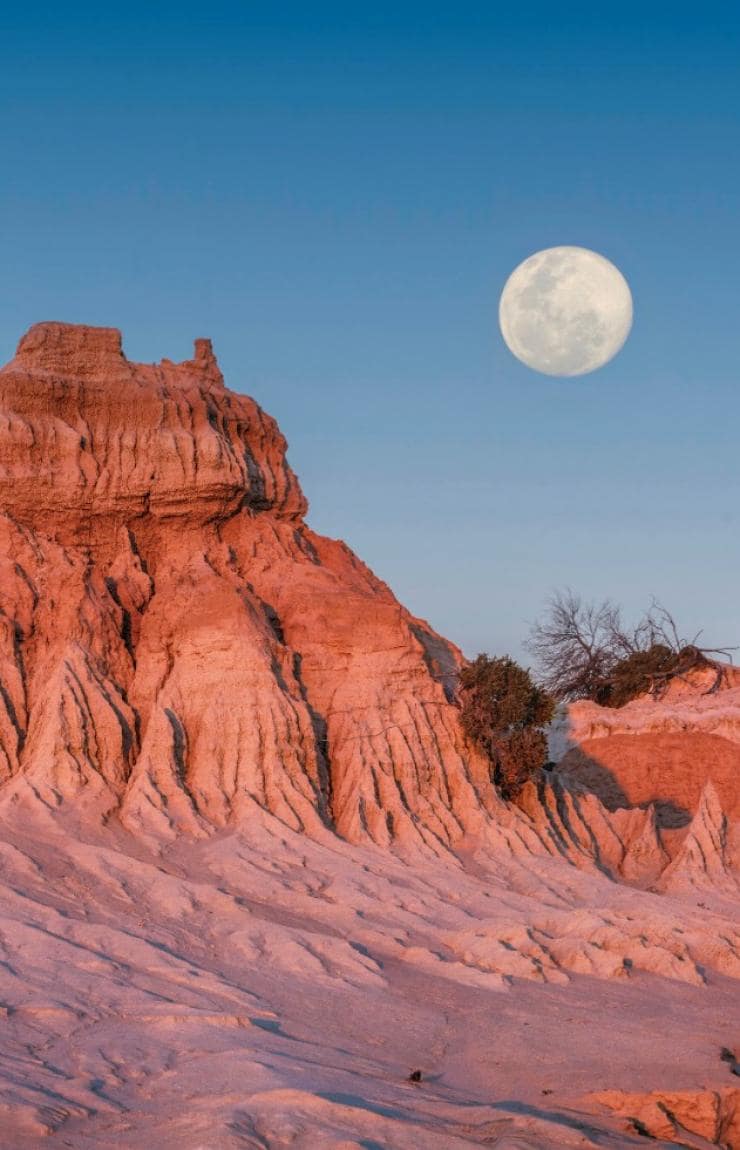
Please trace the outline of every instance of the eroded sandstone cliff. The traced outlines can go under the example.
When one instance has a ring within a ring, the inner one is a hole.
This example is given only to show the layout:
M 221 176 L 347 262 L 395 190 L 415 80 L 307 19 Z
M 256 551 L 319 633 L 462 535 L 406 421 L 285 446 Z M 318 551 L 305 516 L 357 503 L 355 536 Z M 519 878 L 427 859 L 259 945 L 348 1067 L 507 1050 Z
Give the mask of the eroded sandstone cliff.
M 247 818 L 256 803 L 294 827 L 316 832 L 329 825 L 349 839 L 419 838 L 433 844 L 448 843 L 475 824 L 492 795 L 485 768 L 462 742 L 448 688 L 460 654 L 421 621 L 412 617 L 344 544 L 315 535 L 303 522 L 307 504 L 286 459 L 286 443 L 275 423 L 252 399 L 226 389 L 208 340 L 197 340 L 193 360 L 144 366 L 126 360 L 117 330 L 47 323 L 31 328 L 0 375 L 0 778 L 2 803 L 36 800 L 53 807 L 73 797 L 133 825 L 199 833 Z
M 485 764 L 463 740 L 451 694 L 460 653 L 417 618 L 342 544 L 314 535 L 278 427 L 251 399 L 227 391 L 207 340 L 185 364 L 132 365 L 116 331 L 45 323 L 31 330 L 0 378 L 0 1139 L 20 1150 L 56 1138 L 71 1146 L 202 1150 L 203 1145 L 318 1150 L 381 1145 L 398 1150 L 482 1145 L 550 1150 L 657 1145 L 740 1147 L 737 1098 L 740 944 L 737 920 L 738 829 L 734 759 L 740 715 L 735 684 L 677 683 L 663 700 L 640 699 L 617 713 L 577 704 L 560 731 L 575 745 L 558 770 L 541 773 L 511 805 L 497 798 Z
M 647 694 L 616 710 L 585 701 L 572 704 L 561 723 L 561 738 L 565 752 L 560 763 L 561 774 L 598 795 L 610 809 L 657 803 L 660 824 L 667 828 L 684 827 L 698 810 L 706 784 L 710 781 L 725 812 L 734 819 L 740 817 L 740 669 L 727 664 L 719 675 L 714 668 L 699 669 L 674 679 L 658 697 Z
M 423 843 L 438 851 L 475 834 L 509 854 L 549 853 L 642 885 L 732 872 L 737 852 L 726 820 L 737 826 L 739 690 L 730 671 L 719 692 L 702 683 L 677 683 L 662 701 L 640 700 L 617 712 L 578 703 L 566 718 L 571 746 L 557 773 L 528 788 L 516 809 L 500 802 L 491 783 L 487 764 L 463 738 L 451 694 L 461 654 L 412 615 L 344 544 L 314 534 L 305 523 L 307 504 L 286 457 L 286 443 L 275 422 L 251 399 L 226 389 L 209 341 L 197 339 L 192 360 L 139 365 L 126 360 L 117 330 L 48 323 L 30 329 L 0 377 L 0 808 L 74 808 L 137 830 L 201 836 L 267 811 L 288 826 L 319 837 L 331 830 L 352 841 Z

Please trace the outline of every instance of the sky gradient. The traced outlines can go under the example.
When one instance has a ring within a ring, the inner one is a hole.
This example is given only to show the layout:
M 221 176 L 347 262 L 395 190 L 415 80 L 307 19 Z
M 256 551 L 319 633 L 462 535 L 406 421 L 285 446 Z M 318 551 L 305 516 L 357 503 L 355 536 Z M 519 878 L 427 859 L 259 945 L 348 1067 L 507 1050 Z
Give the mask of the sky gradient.
M 309 502 L 312 527 L 347 541 L 406 604 L 473 655 L 480 649 L 522 655 L 522 639 L 550 591 L 565 585 L 622 602 L 630 615 L 658 595 L 690 633 L 703 626 L 707 643 L 740 642 L 740 480 L 738 476 L 740 324 L 740 16 L 735 5 L 524 3 L 513 13 L 498 5 L 213 3 L 5 5 L 0 20 L 0 360 L 8 360 L 22 331 L 44 318 L 119 326 L 130 359 L 188 358 L 194 336 L 211 336 L 230 387 L 252 394 L 279 421 Z M 589 246 L 615 262 L 630 283 L 636 311 L 632 334 L 618 358 L 594 375 L 560 380 L 534 374 L 509 355 L 496 327 L 499 293 L 514 265 L 539 248 L 561 244 Z

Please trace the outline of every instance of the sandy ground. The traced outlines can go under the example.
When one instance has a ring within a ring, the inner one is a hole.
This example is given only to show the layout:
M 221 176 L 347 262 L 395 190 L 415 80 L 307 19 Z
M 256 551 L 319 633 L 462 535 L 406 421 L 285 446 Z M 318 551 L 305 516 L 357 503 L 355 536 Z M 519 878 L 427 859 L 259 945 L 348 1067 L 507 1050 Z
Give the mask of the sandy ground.
M 720 1051 L 740 1043 L 740 940 L 736 905 L 727 894 L 660 895 L 633 889 L 551 858 L 514 859 L 470 843 L 463 858 L 399 857 L 376 848 L 347 846 L 328 834 L 320 843 L 292 834 L 267 816 L 244 832 L 162 847 L 129 837 L 112 826 L 87 837 L 80 828 L 23 818 L 0 833 L 0 1146 L 14 1150 L 40 1146 L 214 1150 L 234 1147 L 357 1150 L 452 1150 L 465 1145 L 528 1148 L 645 1146 L 634 1125 L 589 1097 L 598 1091 L 715 1090 L 740 1085 Z M 713 1144 L 688 1133 L 682 1146 Z

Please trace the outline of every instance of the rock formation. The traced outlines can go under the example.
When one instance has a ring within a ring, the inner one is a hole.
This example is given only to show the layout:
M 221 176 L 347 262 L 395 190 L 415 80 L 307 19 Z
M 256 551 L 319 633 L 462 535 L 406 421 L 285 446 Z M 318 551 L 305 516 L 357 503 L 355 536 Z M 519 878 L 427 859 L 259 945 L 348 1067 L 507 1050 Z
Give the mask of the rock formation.
M 657 1145 L 740 1147 L 738 1096 L 737 759 L 740 749 L 740 681 L 676 683 L 663 700 L 641 699 L 617 712 L 579 703 L 564 720 L 570 746 L 559 768 L 530 782 L 514 805 L 497 798 L 486 764 L 462 738 L 452 694 L 460 653 L 407 611 L 345 545 L 316 535 L 305 524 L 306 505 L 277 426 L 251 399 L 226 390 L 208 341 L 198 340 L 192 361 L 143 366 L 126 360 L 118 331 L 43 323 L 30 331 L 0 377 L 0 1141 L 21 1150 L 53 1140 L 70 1147 L 252 1148 L 442 1150 L 475 1145 L 550 1150 Z
M 227 391 L 208 340 L 197 340 L 192 361 L 142 366 L 126 360 L 117 330 L 47 323 L 31 328 L 0 375 L 0 562 L 0 776 L 2 803 L 36 800 L 53 807 L 74 797 L 129 825 L 199 833 L 246 819 L 257 803 L 293 827 L 316 833 L 328 825 L 349 839 L 415 839 L 446 844 L 474 825 L 492 794 L 485 767 L 464 746 L 450 699 L 450 681 L 460 657 L 457 650 L 401 607 L 392 594 L 343 544 L 315 535 L 305 524 L 306 501 L 286 459 L 286 443 L 275 423 L 252 399 Z
M 646 1138 L 692 1147 L 697 1145 L 691 1135 L 697 1136 L 703 1140 L 699 1145 L 734 1148 L 740 1145 L 740 1088 L 721 1088 L 714 1090 L 701 1090 L 666 1093 L 658 1092 L 626 1094 L 616 1091 L 607 1091 L 594 1095 L 593 1100 L 606 1108 L 624 1116 L 634 1131 Z
M 697 810 L 706 781 L 710 778 L 728 815 L 740 816 L 740 789 L 736 783 L 740 774 L 740 669 L 728 665 L 719 683 L 712 669 L 694 671 L 672 681 L 667 690 L 657 698 L 647 694 L 618 709 L 606 708 L 585 700 L 571 705 L 561 726 L 561 744 L 565 736 L 565 752 L 560 762 L 560 774 L 579 780 L 601 797 L 609 807 L 640 805 L 654 801 L 661 805 L 661 822 L 666 826 L 684 825 Z
M 226 389 L 209 341 L 197 340 L 191 361 L 138 365 L 125 359 L 118 330 L 48 323 L 31 328 L 0 375 L 0 638 L 0 807 L 72 805 L 134 829 L 201 836 L 217 828 L 239 825 L 263 808 L 293 828 L 318 836 L 330 829 L 353 841 L 424 843 L 440 850 L 475 832 L 526 842 L 528 851 L 553 852 L 634 882 L 654 882 L 673 858 L 696 874 L 700 840 L 718 848 L 707 866 L 718 874 L 733 869 L 723 818 L 737 815 L 740 758 L 740 676 L 712 694 L 707 683 L 676 684 L 663 701 L 639 700 L 617 712 L 577 703 L 567 716 L 571 745 L 558 774 L 523 796 L 520 812 L 503 808 L 490 782 L 487 765 L 463 739 L 451 695 L 460 652 L 408 612 L 344 544 L 315 535 L 305 523 L 306 501 L 286 459 L 286 443 L 273 420 L 251 399 Z M 714 789 L 699 810 L 707 780 Z

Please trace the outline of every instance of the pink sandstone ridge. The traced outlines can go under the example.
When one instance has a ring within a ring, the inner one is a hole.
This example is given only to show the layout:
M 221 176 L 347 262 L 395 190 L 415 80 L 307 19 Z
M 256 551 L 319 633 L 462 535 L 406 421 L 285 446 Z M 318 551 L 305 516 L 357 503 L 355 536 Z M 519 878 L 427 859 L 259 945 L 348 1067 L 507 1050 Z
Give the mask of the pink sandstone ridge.
M 564 726 L 568 749 L 560 761 L 560 773 L 599 795 L 610 809 L 658 803 L 661 822 L 667 827 L 684 825 L 697 812 L 705 784 L 712 782 L 725 813 L 734 820 L 740 817 L 740 669 L 727 665 L 719 675 L 711 668 L 692 671 L 672 681 L 658 698 L 647 694 L 616 710 L 585 701 L 570 705 Z
M 0 491 L 2 546 L 2 698 L 0 702 L 0 780 L 17 801 L 30 795 L 51 806 L 78 796 L 131 826 L 142 824 L 195 833 L 232 824 L 260 805 L 298 829 L 332 826 L 344 837 L 386 843 L 397 836 L 448 843 L 474 824 L 484 804 L 485 773 L 464 748 L 449 693 L 460 654 L 420 620 L 413 618 L 345 545 L 317 536 L 305 525 L 306 501 L 286 459 L 286 443 L 275 423 L 252 399 L 227 391 L 208 340 L 196 340 L 194 358 L 181 364 L 136 365 L 125 358 L 118 331 L 49 323 L 33 327 L 0 375 L 3 405 L 0 433 Z
M 738 924 L 740 677 L 729 670 L 720 684 L 695 676 L 616 711 L 576 703 L 555 726 L 560 763 L 527 785 L 517 805 L 503 802 L 491 782 L 487 763 L 462 737 L 454 694 L 461 653 L 408 611 L 344 544 L 316 535 L 305 523 L 307 506 L 276 423 L 251 399 L 226 389 L 209 341 L 197 339 L 192 360 L 145 365 L 129 362 L 115 330 L 44 322 L 30 329 L 0 378 L 0 1146 L 183 1150 L 454 1150 L 475 1145 L 520 1150 L 691 1146 L 740 1150 L 740 928 Z

